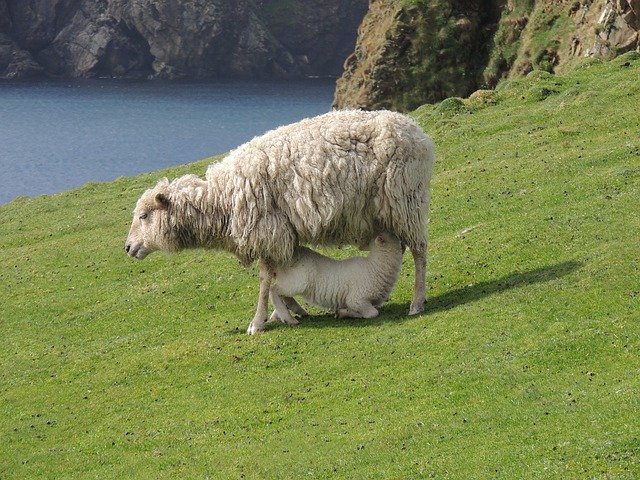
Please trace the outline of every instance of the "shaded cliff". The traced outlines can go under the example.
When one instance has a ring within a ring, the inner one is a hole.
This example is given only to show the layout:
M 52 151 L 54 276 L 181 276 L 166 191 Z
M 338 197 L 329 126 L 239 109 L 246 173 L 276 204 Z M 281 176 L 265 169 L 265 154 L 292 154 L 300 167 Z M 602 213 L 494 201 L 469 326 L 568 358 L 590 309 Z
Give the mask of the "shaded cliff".
M 0 0 L 0 78 L 18 78 L 41 74 L 66 77 L 112 76 L 119 77 L 201 78 L 224 77 L 290 77 L 314 75 L 340 75 L 344 59 L 354 48 L 357 27 L 368 8 L 366 0 L 277 0 L 273 1 L 223 0 Z
M 491 40 L 500 16 L 500 7 L 492 2 L 478 0 L 464 1 L 453 0 L 410 2 L 387 0 L 373 0 L 368 13 L 360 27 L 358 39 L 354 53 L 346 60 L 344 73 L 337 83 L 335 106 L 339 107 L 388 108 L 403 110 L 414 108 L 423 103 L 431 102 L 454 95 L 463 95 L 475 91 L 490 52 Z
M 522 75 L 534 69 L 561 71 L 580 57 L 589 56 L 612 57 L 630 50 L 639 49 L 640 0 L 371 0 L 369 10 L 360 27 L 355 50 L 346 60 L 343 74 L 337 83 L 334 107 L 339 108 L 356 107 L 372 109 L 379 108 L 406 110 L 454 96 L 467 96 L 476 89 L 495 86 L 501 78 Z

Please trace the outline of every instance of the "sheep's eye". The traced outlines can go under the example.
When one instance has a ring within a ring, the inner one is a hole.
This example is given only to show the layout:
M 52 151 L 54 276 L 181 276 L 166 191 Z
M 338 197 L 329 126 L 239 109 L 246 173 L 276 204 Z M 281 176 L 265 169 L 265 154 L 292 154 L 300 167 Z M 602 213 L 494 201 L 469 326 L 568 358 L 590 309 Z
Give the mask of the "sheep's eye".
M 145 219 L 149 216 L 148 215 L 147 213 L 144 213 L 140 215 L 139 218 L 140 219 Z

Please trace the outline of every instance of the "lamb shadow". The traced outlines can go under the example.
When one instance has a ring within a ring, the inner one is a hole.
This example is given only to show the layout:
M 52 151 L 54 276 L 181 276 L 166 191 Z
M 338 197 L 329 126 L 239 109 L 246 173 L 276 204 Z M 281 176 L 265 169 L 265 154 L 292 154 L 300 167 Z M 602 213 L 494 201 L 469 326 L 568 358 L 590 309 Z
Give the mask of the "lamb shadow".
M 580 268 L 584 264 L 576 261 L 568 261 L 523 272 L 514 273 L 498 279 L 467 286 L 450 291 L 428 299 L 422 316 L 450 310 L 462 305 L 472 303 L 483 298 L 509 290 L 531 285 L 550 281 L 572 273 Z M 355 326 L 367 326 L 408 321 L 415 317 L 408 317 L 409 302 L 405 304 L 387 304 L 382 307 L 380 316 L 370 320 L 356 319 L 340 320 L 328 315 L 314 316 L 303 319 L 297 328 L 317 328 Z

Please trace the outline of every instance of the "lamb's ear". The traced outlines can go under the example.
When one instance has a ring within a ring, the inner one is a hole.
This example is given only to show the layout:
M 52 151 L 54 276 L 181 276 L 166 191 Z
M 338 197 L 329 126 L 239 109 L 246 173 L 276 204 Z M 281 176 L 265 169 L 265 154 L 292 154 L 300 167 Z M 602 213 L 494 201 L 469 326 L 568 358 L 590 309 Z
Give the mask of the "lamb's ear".
M 168 209 L 170 204 L 170 201 L 167 195 L 163 193 L 157 193 L 155 196 L 156 207 L 160 209 Z
M 386 243 L 386 239 L 384 235 L 380 234 L 382 235 L 378 235 L 376 239 L 376 244 L 380 245 L 384 245 Z

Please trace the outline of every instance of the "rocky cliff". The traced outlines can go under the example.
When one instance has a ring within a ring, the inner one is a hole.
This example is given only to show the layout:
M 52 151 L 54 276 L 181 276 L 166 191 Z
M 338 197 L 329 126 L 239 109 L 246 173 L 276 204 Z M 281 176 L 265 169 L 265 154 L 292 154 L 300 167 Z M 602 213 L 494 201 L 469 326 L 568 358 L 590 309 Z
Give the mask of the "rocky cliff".
M 405 110 L 453 96 L 467 96 L 478 88 L 495 86 L 501 78 L 526 74 L 533 69 L 559 72 L 583 56 L 611 57 L 640 47 L 640 0 L 371 0 L 369 10 L 360 27 L 355 51 L 346 61 L 343 75 L 337 83 L 334 107 L 385 108 Z
M 74 0 L 0 0 L 0 78 L 20 78 L 44 74 L 65 77 L 89 77 L 93 76 L 181 78 L 242 77 L 290 77 L 316 75 L 340 75 L 345 57 L 354 49 L 357 27 L 367 9 L 367 0 Z
M 588 57 L 600 57 L 608 59 L 631 50 L 640 50 L 640 0 L 564 0 L 525 1 L 509 0 L 503 12 L 493 46 L 491 58 L 483 74 L 484 80 L 488 86 L 494 86 L 500 78 L 518 76 L 536 69 L 552 72 L 561 72 L 581 58 Z

